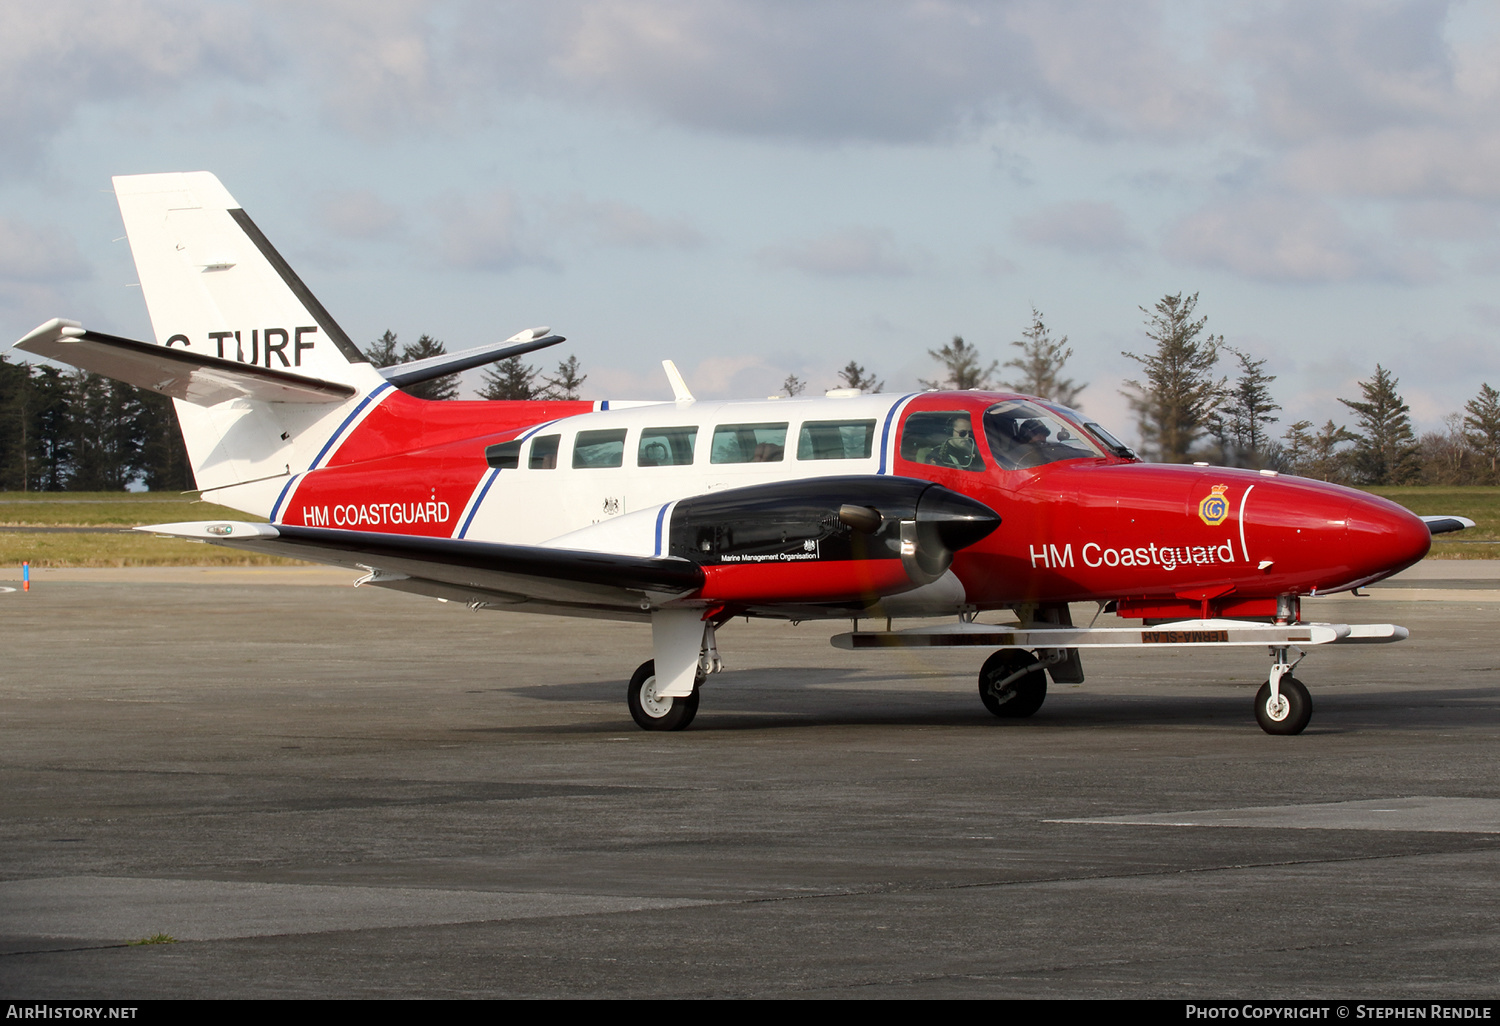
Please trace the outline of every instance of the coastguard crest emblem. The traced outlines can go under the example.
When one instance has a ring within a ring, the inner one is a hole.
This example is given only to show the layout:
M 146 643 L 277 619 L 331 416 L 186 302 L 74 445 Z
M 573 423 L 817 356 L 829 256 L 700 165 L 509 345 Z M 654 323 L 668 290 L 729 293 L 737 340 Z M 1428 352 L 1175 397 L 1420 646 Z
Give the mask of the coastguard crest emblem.
M 1199 515 L 1205 524 L 1212 526 L 1218 526 L 1224 522 L 1229 513 L 1228 502 L 1224 494 L 1227 490 L 1227 486 L 1222 484 L 1212 486 L 1210 495 L 1200 501 L 1198 509 Z

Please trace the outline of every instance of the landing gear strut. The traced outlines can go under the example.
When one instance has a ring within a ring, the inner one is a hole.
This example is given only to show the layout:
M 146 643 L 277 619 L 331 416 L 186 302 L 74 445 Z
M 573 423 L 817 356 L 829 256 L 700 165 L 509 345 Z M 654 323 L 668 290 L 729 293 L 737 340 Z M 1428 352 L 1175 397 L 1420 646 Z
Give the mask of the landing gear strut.
M 1022 718 L 1032 716 L 1043 705 L 1047 690 L 1047 673 L 1031 653 L 1016 649 L 1002 649 L 992 654 L 983 665 L 978 680 L 980 697 L 986 708 L 998 718 Z
M 627 699 L 630 712 L 637 725 L 646 730 L 665 731 L 683 730 L 692 722 L 698 710 L 702 677 L 701 673 L 695 681 L 691 695 L 683 697 L 665 697 L 657 694 L 656 685 L 655 660 L 647 660 L 635 672 L 628 686 Z
M 1290 673 L 1305 655 L 1301 650 L 1290 647 L 1275 647 L 1271 649 L 1274 661 L 1268 681 L 1259 688 L 1255 700 L 1255 712 L 1258 723 L 1267 734 L 1292 735 L 1300 734 L 1309 723 L 1312 713 L 1312 700 L 1306 687 Z M 1288 662 L 1290 651 L 1297 651 L 1297 659 Z

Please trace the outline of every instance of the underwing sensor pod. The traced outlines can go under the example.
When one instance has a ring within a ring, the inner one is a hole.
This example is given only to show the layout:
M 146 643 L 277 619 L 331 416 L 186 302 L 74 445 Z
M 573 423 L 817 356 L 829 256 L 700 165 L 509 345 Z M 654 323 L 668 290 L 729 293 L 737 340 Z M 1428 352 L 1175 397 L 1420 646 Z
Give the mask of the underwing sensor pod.
M 1291 672 L 1315 645 L 1400 642 L 1407 632 L 1396 625 L 1305 622 L 1301 597 L 1358 589 L 1421 560 L 1434 534 L 1474 526 L 1462 517 L 1419 518 L 1392 502 L 1338 486 L 1246 470 L 1145 464 L 1092 418 L 1037 397 L 971 390 L 739 401 L 699 401 L 667 360 L 672 401 L 421 401 L 397 387 L 563 342 L 546 327 L 399 367 L 375 369 L 216 177 L 202 172 L 119 177 L 113 180 L 155 337 L 133 341 L 56 318 L 27 335 L 16 347 L 172 397 L 197 483 L 207 499 L 267 520 L 156 525 L 144 530 L 347 567 L 365 584 L 486 609 L 634 620 L 650 626 L 654 658 L 636 669 L 627 688 L 627 708 L 643 729 L 679 730 L 694 720 L 704 685 L 722 667 L 716 636 L 735 617 L 852 620 L 855 628 L 832 639 L 841 649 L 976 648 L 988 653 L 977 679 L 982 705 L 1002 720 L 1036 714 L 1051 682 L 1083 683 L 1083 651 L 1102 647 L 1191 648 L 1265 647 L 1272 665 L 1253 702 L 1256 720 L 1269 734 L 1299 734 L 1311 718 L 1311 696 Z M 1136 623 L 1075 626 L 1070 607 L 1081 602 Z

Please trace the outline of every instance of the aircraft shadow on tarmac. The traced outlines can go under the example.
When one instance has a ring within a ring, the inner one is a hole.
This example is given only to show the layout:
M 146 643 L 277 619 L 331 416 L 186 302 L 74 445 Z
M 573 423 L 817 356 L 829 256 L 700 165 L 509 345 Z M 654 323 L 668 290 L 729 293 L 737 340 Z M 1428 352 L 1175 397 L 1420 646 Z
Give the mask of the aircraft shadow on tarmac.
M 969 690 L 894 691 L 880 685 L 954 677 L 950 672 L 873 674 L 861 669 L 774 668 L 724 673 L 705 686 L 700 710 L 689 732 L 733 731 L 840 726 L 986 727 L 1003 730 L 1165 727 L 1227 727 L 1238 730 L 1255 721 L 1251 706 L 1253 686 L 1227 684 L 1211 693 L 1102 693 L 1069 686 L 1055 687 L 1041 710 L 1031 718 L 1004 721 L 989 714 Z M 1318 717 L 1306 735 L 1500 726 L 1500 686 L 1456 685 L 1408 690 L 1371 689 L 1332 685 L 1313 692 Z M 624 680 L 488 689 L 542 701 L 589 704 L 617 702 Z M 634 726 L 589 720 L 571 724 L 510 726 L 500 722 L 470 729 L 480 733 L 616 733 Z

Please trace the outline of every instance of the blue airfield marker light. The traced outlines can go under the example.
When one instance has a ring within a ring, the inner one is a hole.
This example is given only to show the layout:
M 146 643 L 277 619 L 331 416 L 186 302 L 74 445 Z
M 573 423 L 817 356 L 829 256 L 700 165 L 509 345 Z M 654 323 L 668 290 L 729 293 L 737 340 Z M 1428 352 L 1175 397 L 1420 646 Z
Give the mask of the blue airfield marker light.
M 29 561 L 23 561 L 23 592 L 29 592 L 30 588 L 29 567 Z

